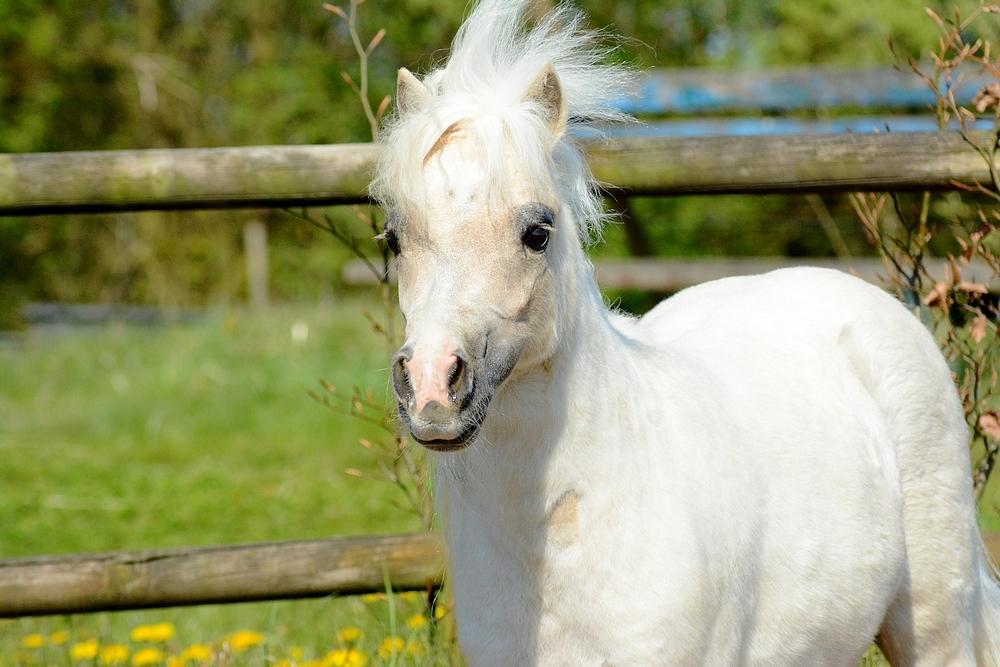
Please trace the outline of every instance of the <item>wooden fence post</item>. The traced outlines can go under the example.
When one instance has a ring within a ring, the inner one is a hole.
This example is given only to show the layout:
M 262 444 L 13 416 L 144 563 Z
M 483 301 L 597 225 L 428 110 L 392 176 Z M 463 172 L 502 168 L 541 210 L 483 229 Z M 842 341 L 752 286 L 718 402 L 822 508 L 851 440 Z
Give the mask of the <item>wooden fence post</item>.
M 264 223 L 259 220 L 252 220 L 245 223 L 243 229 L 244 252 L 246 264 L 248 297 L 251 307 L 257 311 L 266 311 L 269 305 L 269 271 L 267 229 Z

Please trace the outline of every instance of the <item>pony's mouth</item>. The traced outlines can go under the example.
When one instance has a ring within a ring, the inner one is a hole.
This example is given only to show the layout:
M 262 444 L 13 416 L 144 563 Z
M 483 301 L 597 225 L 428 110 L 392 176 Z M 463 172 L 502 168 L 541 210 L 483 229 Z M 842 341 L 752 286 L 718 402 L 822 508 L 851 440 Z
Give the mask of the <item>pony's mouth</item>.
M 400 414 L 414 440 L 428 449 L 437 452 L 454 452 L 467 448 L 477 439 L 484 417 L 480 416 L 472 419 L 461 419 L 465 422 L 457 436 L 440 438 L 436 437 L 422 437 L 417 434 L 411 417 L 402 405 L 400 407 Z M 472 414 L 484 415 L 486 410 L 474 410 Z
M 424 440 L 419 438 L 411 432 L 411 436 L 420 444 L 431 451 L 440 452 L 452 452 L 459 451 L 468 447 L 473 443 L 478 434 L 478 426 L 468 435 L 464 434 L 458 438 L 447 440 Z

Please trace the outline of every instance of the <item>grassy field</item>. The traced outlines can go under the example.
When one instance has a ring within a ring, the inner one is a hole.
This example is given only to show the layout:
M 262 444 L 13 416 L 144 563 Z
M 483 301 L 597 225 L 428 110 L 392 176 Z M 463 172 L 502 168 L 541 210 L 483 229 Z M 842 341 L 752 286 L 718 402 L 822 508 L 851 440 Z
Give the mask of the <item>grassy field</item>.
M 357 384 L 386 396 L 386 353 L 363 316 L 370 299 L 350 298 L 325 307 L 276 309 L 263 318 L 238 311 L 211 315 L 196 323 L 153 327 L 113 325 L 65 330 L 40 330 L 0 339 L 0 557 L 307 538 L 420 529 L 416 516 L 398 507 L 401 498 L 394 486 L 346 475 L 345 469 L 375 470 L 374 454 L 357 443 L 376 434 L 374 427 L 321 406 L 306 395 L 324 379 L 347 392 Z M 0 621 L 0 665 L 197 665 L 205 652 L 220 664 L 295 666 L 443 664 L 441 626 L 428 622 L 423 600 L 413 595 L 296 601 Z M 988 524 L 997 525 L 995 502 L 986 503 Z M 880 664 L 874 655 L 865 664 Z
M 374 427 L 319 405 L 306 394 L 323 378 L 348 393 L 353 385 L 367 386 L 381 396 L 387 389 L 383 347 L 371 335 L 362 312 L 370 300 L 347 299 L 323 308 L 277 310 L 262 318 L 238 312 L 215 314 L 196 324 L 147 327 L 113 325 L 84 329 L 37 331 L 0 341 L 0 557 L 323 537 L 336 535 L 419 530 L 417 517 L 395 506 L 401 499 L 393 486 L 346 475 L 345 468 L 374 469 L 373 453 L 357 444 L 359 438 L 376 436 Z M 333 665 L 343 656 L 327 654 L 341 645 L 337 632 L 358 625 L 364 634 L 356 647 L 376 661 L 380 642 L 388 634 L 406 639 L 411 655 L 421 651 L 411 640 L 426 640 L 427 628 L 405 625 L 422 607 L 419 600 L 394 599 L 394 619 L 388 602 L 353 599 L 269 603 L 0 622 L 0 664 L 66 664 L 72 646 L 93 638 L 104 644 L 123 644 L 133 661 L 145 644 L 129 639 L 134 627 L 169 622 L 175 631 L 169 642 L 148 645 L 175 653 L 197 643 L 230 652 L 238 664 L 265 664 L 299 656 L 298 665 L 323 656 Z M 227 637 L 242 630 L 261 634 L 245 651 L 233 652 Z M 88 660 L 98 665 L 116 658 L 113 651 Z
M 391 507 L 392 488 L 346 476 L 345 467 L 370 467 L 370 456 L 356 441 L 375 435 L 366 424 L 324 408 L 306 395 L 322 378 L 347 391 L 356 384 L 386 392 L 383 349 L 369 338 L 359 302 L 347 301 L 320 311 L 280 311 L 262 319 L 235 313 L 213 316 L 199 324 L 144 328 L 112 326 L 66 332 L 45 331 L 0 345 L 0 476 L 0 552 L 5 556 L 295 538 L 417 528 L 408 516 Z M 308 327 L 308 340 L 295 343 L 290 330 L 296 325 Z

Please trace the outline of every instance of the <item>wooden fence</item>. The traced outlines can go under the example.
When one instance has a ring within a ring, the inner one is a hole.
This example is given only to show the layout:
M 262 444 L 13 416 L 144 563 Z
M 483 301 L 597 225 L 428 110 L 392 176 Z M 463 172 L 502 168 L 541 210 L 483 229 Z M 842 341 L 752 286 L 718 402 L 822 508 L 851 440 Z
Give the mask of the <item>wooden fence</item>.
M 0 617 L 7 617 L 320 596 L 380 591 L 389 580 L 395 589 L 424 590 L 440 584 L 444 566 L 442 545 L 434 535 L 398 535 L 264 544 L 0 560 Z M 741 136 L 688 136 L 693 125 L 672 134 L 652 125 L 582 140 L 594 173 L 613 196 L 695 194 L 939 190 L 990 179 L 986 165 L 955 133 L 921 132 L 856 134 Z M 0 155 L 0 216 L 151 210 L 320 206 L 363 202 L 378 148 L 369 144 Z M 622 107 L 637 114 L 690 113 L 751 108 L 782 111 L 830 106 L 912 108 L 928 104 L 928 90 L 912 77 L 883 72 L 860 80 L 858 72 L 826 72 L 832 85 L 817 85 L 813 69 L 747 77 L 743 74 L 673 72 L 648 76 L 641 98 Z M 760 272 L 795 260 L 746 259 L 599 262 L 596 275 L 606 287 L 670 290 L 725 275 Z M 846 267 L 871 280 L 882 268 L 870 260 L 854 260 Z M 349 283 L 371 280 L 357 266 L 348 266 L 345 277 Z M 1000 535 L 985 538 L 994 559 L 1000 559 Z M 803 131 L 802 121 L 795 121 L 784 130 Z M 977 82 L 958 94 L 970 98 Z M 711 121 L 732 127 L 733 120 Z
M 317 206 L 362 202 L 378 148 L 369 144 L 317 146 L 224 148 L 0 155 L 0 216 L 109 211 Z M 990 177 L 984 161 L 954 133 L 924 133 L 794 136 L 619 137 L 584 141 L 594 175 L 616 193 L 634 195 L 936 190 L 952 188 L 955 182 L 986 182 Z

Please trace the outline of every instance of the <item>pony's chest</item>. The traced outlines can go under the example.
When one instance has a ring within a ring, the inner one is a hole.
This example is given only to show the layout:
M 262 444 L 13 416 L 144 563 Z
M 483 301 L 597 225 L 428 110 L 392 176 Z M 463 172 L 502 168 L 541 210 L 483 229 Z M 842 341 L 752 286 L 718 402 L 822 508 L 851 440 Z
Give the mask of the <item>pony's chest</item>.
M 689 554 L 691 541 L 684 521 L 665 512 L 641 512 L 624 492 L 616 498 L 596 498 L 584 491 L 567 489 L 550 505 L 534 533 L 495 542 L 481 533 L 475 541 L 452 543 L 460 637 L 473 665 L 494 665 L 492 647 L 504 646 L 509 660 L 512 643 L 517 643 L 525 664 L 563 664 L 624 667 L 649 664 L 649 656 L 669 657 L 668 663 L 683 664 L 704 650 L 702 634 L 708 623 L 696 616 L 697 601 L 707 599 L 703 585 L 709 578 L 694 554 Z M 462 531 L 467 540 L 473 536 L 467 531 Z
M 692 551 L 686 521 L 665 510 L 650 512 L 626 506 L 610 515 L 588 504 L 585 499 L 566 496 L 549 517 L 544 563 L 540 576 L 542 606 L 539 628 L 539 655 L 577 655 L 578 661 L 565 664 L 611 665 L 618 667 L 649 664 L 650 655 L 662 656 L 670 664 L 683 664 L 703 651 L 701 637 L 715 609 L 705 609 L 699 614 L 711 574 Z

